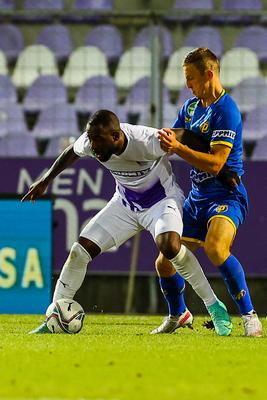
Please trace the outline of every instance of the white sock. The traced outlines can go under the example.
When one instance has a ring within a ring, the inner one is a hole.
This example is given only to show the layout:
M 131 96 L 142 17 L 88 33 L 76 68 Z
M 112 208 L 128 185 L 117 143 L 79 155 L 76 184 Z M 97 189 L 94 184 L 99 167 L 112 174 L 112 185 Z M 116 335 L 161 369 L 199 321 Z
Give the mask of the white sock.
M 54 302 L 62 298 L 74 299 L 73 298 L 77 291 L 81 286 L 85 277 L 86 272 L 88 264 L 92 259 L 88 252 L 77 242 L 75 242 L 72 247 L 70 251 L 69 255 L 63 267 L 59 278 L 56 285 L 53 297 L 53 302 Z
M 187 280 L 192 287 L 198 295 L 204 302 L 205 306 L 209 306 L 213 304 L 218 300 L 210 285 L 198 261 L 191 251 L 182 245 L 180 250 L 178 254 L 171 260 L 170 260 L 177 271 L 185 280 Z

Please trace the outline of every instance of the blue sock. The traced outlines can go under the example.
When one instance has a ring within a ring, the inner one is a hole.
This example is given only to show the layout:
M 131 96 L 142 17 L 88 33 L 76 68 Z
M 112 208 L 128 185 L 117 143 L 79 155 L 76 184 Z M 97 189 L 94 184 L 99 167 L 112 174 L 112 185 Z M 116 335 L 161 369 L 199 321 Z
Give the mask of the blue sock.
M 176 316 L 181 315 L 185 311 L 186 307 L 184 300 L 184 295 L 183 295 L 185 284 L 185 280 L 176 272 L 173 276 L 169 277 L 164 277 L 159 278 L 159 281 L 162 292 L 168 305 L 169 315 Z
M 237 305 L 240 311 L 240 314 L 243 315 L 248 313 L 253 310 L 253 306 L 251 300 L 249 290 L 246 282 L 245 275 L 242 265 L 239 262 L 232 254 L 227 259 L 219 268 L 224 280 L 228 290 L 231 296 Z

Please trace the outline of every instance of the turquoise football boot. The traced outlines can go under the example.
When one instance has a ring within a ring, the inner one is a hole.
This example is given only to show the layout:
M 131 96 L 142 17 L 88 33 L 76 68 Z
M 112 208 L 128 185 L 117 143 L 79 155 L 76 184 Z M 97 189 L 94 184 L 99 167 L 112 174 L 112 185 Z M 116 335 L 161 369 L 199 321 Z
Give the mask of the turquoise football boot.
M 217 300 L 213 305 L 209 306 L 207 306 L 207 309 L 212 319 L 216 333 L 220 336 L 229 336 L 231 333 L 233 326 L 229 314 L 228 314 L 226 306 L 219 300 Z

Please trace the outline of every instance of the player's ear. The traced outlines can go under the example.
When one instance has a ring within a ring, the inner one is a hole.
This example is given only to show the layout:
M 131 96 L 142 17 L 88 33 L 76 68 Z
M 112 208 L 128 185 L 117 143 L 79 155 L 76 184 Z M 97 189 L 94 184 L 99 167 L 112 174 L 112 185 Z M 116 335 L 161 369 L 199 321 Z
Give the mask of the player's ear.
M 206 75 L 209 81 L 210 80 L 212 79 L 214 75 L 213 71 L 209 69 L 209 70 L 206 71 L 206 74 L 208 75 Z
M 112 135 L 114 142 L 118 141 L 120 137 L 120 132 L 118 131 L 113 131 Z

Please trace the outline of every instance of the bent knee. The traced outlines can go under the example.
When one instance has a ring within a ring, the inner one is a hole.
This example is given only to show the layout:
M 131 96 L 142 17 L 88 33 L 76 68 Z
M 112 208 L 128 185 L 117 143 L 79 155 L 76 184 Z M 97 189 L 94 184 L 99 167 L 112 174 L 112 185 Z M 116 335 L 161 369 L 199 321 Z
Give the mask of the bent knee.
M 176 271 L 171 262 L 161 253 L 160 253 L 155 262 L 155 267 L 157 272 L 160 277 L 168 277 L 173 275 L 177 272 Z
M 160 252 L 164 255 L 163 256 L 169 260 L 175 257 L 179 252 L 181 247 L 181 243 L 179 243 L 169 242 L 169 243 L 159 247 Z
M 215 266 L 219 266 L 223 264 L 230 254 L 230 249 L 222 243 L 214 241 L 210 241 L 204 244 L 204 249 L 209 259 Z

